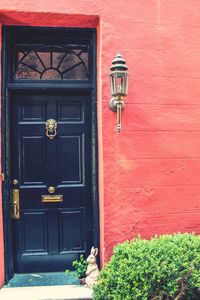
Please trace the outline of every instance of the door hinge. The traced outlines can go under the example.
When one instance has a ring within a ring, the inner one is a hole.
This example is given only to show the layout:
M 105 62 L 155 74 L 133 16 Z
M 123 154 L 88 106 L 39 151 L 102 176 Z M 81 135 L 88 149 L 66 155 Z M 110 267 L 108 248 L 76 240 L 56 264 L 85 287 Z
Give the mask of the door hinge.
M 1 181 L 4 182 L 5 180 L 5 174 L 3 173 L 1 173 Z

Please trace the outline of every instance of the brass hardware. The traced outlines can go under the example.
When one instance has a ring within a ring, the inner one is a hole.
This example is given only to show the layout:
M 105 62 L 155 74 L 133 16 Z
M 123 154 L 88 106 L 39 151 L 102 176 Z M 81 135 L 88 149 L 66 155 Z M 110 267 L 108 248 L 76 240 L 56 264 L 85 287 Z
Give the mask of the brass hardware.
M 42 195 L 42 202 L 44 203 L 49 202 L 53 203 L 54 202 L 63 202 L 63 195 Z
M 117 112 L 117 129 L 116 127 L 117 132 L 120 132 L 121 130 L 121 111 L 122 111 L 124 107 L 124 103 L 123 98 L 122 96 L 117 96 L 119 97 L 113 98 L 111 99 L 110 103 L 110 107 L 112 111 Z
M 51 186 L 48 188 L 48 192 L 51 194 L 53 194 L 55 191 L 55 187 Z
M 13 180 L 13 185 L 18 185 L 18 180 L 16 179 Z
M 46 124 L 46 136 L 51 140 L 55 139 L 54 138 L 57 134 L 57 124 L 56 120 L 52 119 L 48 119 L 45 124 Z
M 20 217 L 20 212 L 19 197 L 19 189 L 13 189 L 12 192 L 13 200 L 12 198 L 13 204 L 13 210 L 12 215 L 13 219 L 19 219 Z
M 5 174 L 3 172 L 1 175 L 2 182 L 6 181 L 5 180 Z

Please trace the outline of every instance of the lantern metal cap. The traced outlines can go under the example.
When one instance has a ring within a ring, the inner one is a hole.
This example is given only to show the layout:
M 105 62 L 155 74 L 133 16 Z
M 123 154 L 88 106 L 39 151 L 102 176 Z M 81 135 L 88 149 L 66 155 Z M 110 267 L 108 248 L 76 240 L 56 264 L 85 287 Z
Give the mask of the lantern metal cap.
M 115 57 L 113 61 L 112 62 L 113 65 L 110 68 L 111 71 L 118 71 L 116 70 L 125 71 L 129 68 L 126 66 L 126 62 L 120 53 L 118 53 Z

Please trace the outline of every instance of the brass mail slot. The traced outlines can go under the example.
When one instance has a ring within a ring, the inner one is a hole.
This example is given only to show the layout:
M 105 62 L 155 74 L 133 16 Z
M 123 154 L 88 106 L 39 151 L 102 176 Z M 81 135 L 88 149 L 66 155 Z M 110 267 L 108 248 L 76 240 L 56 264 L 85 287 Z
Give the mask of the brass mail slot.
M 42 195 L 42 202 L 63 202 L 63 195 Z

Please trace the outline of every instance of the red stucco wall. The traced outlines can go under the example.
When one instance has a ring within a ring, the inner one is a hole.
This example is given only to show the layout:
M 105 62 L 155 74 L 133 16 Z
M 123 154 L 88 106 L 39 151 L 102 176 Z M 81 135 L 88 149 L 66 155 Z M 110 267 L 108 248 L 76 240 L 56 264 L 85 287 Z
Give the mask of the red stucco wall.
M 196 0 L 127 0 L 123 1 L 103 0 L 85 0 L 73 1 L 59 0 L 55 1 L 47 0 L 40 1 L 30 0 L 1 0 L 0 9 L 1 9 L 0 20 L 3 24 L 8 24 L 86 27 L 96 27 L 98 31 L 98 108 L 99 140 L 99 164 L 101 243 L 101 260 L 106 261 L 110 256 L 114 245 L 139 233 L 144 237 L 149 237 L 155 234 L 182 231 L 195 231 L 200 233 L 200 187 L 199 183 L 200 179 L 200 2 Z M 122 116 L 122 133 L 115 132 L 116 115 L 108 107 L 110 96 L 108 73 L 112 59 L 119 50 L 125 58 L 129 67 L 129 93 L 126 100 L 126 106 Z M 0 245 L 0 258 L 2 266 L 2 249 Z M 4 268 L 0 267 L 0 276 L 2 276 Z

